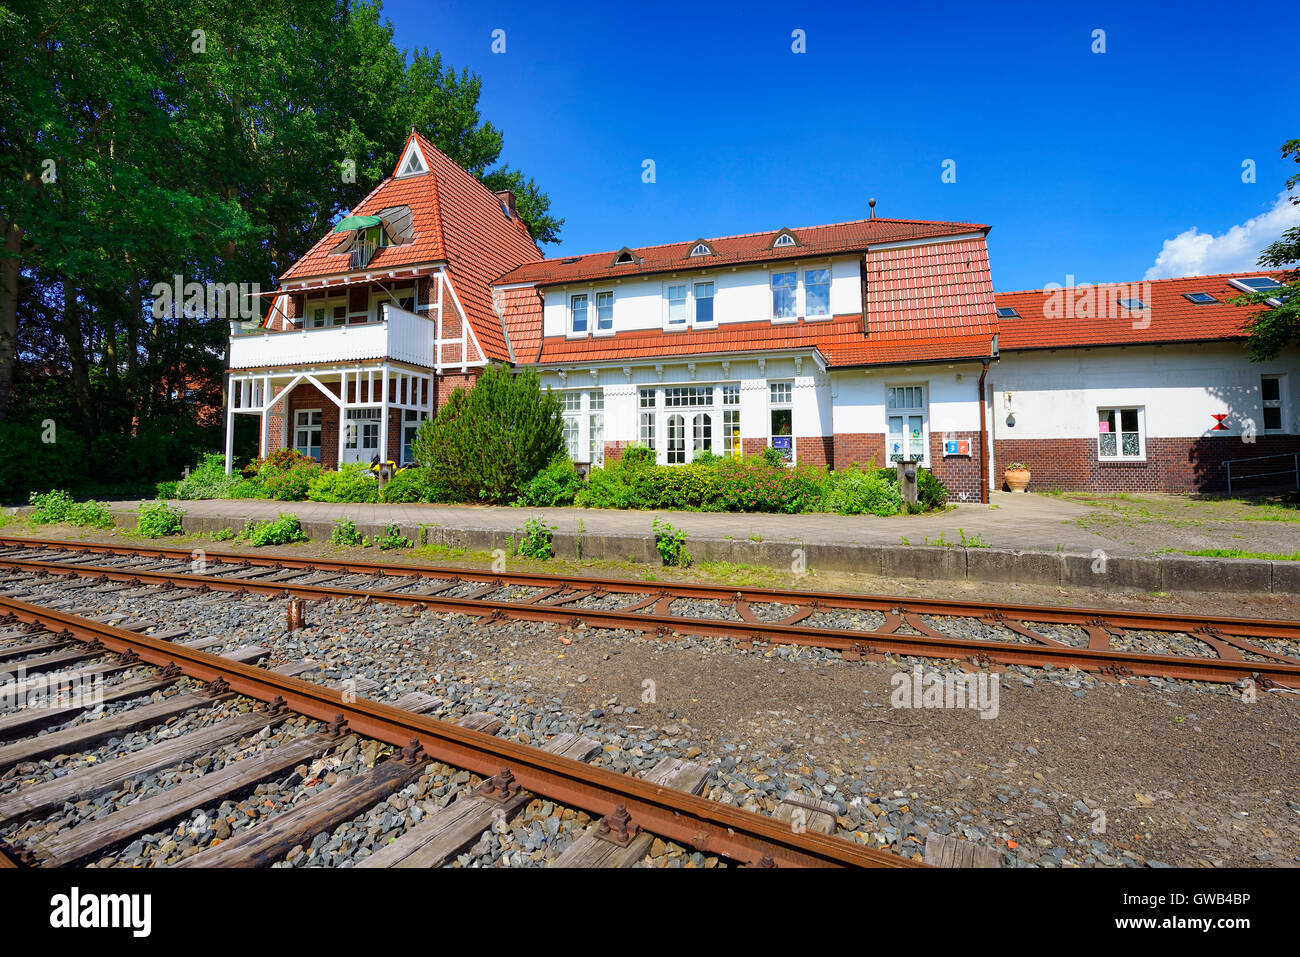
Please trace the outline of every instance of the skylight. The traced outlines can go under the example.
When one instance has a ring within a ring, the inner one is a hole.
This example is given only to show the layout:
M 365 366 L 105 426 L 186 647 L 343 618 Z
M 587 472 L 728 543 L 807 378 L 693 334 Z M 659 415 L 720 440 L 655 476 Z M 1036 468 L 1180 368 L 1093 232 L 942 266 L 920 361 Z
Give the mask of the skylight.
M 1145 309 L 1146 305 L 1139 298 L 1120 298 L 1118 301 L 1121 307 L 1127 310 L 1134 311 Z
M 1014 307 L 997 307 L 997 314 L 999 318 L 1008 318 L 1019 317 L 1019 314 Z
M 1190 302 L 1196 304 L 1206 304 L 1218 302 L 1219 300 L 1211 294 L 1203 292 L 1184 293 L 1184 298 Z
M 580 261 L 581 257 L 572 257 L 561 260 L 561 264 L 566 265 L 576 263 Z
M 1230 284 L 1247 292 L 1262 292 L 1281 287 L 1282 284 L 1270 277 L 1263 276 L 1236 278 L 1229 280 Z

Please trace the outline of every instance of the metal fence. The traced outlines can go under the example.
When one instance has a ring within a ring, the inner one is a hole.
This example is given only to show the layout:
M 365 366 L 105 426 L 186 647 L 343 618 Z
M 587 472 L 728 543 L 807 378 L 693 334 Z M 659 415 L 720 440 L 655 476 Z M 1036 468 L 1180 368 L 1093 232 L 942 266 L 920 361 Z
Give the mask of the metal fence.
M 1244 483 L 1262 479 L 1272 478 L 1278 480 L 1266 486 L 1270 488 L 1288 485 L 1300 490 L 1300 453 L 1280 453 L 1272 455 L 1251 457 L 1226 461 L 1227 489 L 1229 497 L 1234 493 L 1234 483 L 1238 486 Z M 1266 462 L 1270 465 L 1256 465 Z M 1256 471 L 1262 467 L 1266 471 Z

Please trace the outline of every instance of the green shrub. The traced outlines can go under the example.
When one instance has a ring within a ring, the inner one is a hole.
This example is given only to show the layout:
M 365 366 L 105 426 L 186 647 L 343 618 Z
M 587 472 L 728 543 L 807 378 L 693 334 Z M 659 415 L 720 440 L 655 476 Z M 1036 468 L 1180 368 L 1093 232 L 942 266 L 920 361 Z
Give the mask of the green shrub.
M 371 544 L 385 551 L 400 548 L 408 548 L 413 546 L 413 542 L 401 534 L 399 527 L 395 524 L 388 524 L 384 536 L 372 536 Z
M 161 500 L 173 499 L 177 497 L 176 492 L 178 482 L 174 480 L 169 480 L 156 483 L 156 497 Z
M 29 496 L 29 502 L 36 508 L 30 517 L 31 524 L 56 524 L 66 521 L 70 510 L 74 503 L 71 497 L 66 491 L 55 489 L 43 494 L 32 491 Z
M 563 450 L 561 403 L 552 391 L 542 392 L 536 371 L 530 367 L 514 374 L 501 365 L 488 366 L 471 390 L 456 389 L 435 418 L 422 424 L 412 445 L 415 460 L 427 463 L 452 500 L 509 503 L 518 499 L 525 484 Z
M 781 452 L 771 446 L 767 446 L 762 449 L 760 455 L 765 464 L 774 467 L 785 467 L 785 458 Z
M 881 516 L 895 515 L 903 510 L 903 497 L 897 484 L 888 482 L 876 469 L 865 473 L 853 465 L 834 473 L 827 479 L 823 504 L 824 510 L 845 514 L 871 514 Z
M 408 467 L 398 471 L 379 492 L 379 500 L 389 503 L 446 501 L 447 495 L 430 470 L 422 467 Z
M 357 531 L 354 523 L 350 520 L 336 520 L 331 533 L 331 543 L 340 546 L 359 546 L 363 544 L 364 538 Z
M 227 497 L 231 499 L 264 499 L 274 497 L 257 481 L 244 478 L 229 489 Z
M 93 500 L 73 504 L 68 511 L 66 521 L 73 526 L 85 526 L 99 528 L 113 528 L 115 523 L 111 512 L 107 504 Z
M 690 553 L 685 549 L 684 545 L 688 534 L 666 522 L 662 523 L 656 518 L 652 524 L 656 547 L 665 566 L 674 566 L 685 567 L 690 565 L 692 560 Z
M 655 466 L 655 450 L 644 446 L 635 445 L 625 447 L 617 463 L 623 468 L 631 470 Z
M 378 481 L 365 465 L 358 463 L 343 463 L 337 471 L 323 471 L 312 478 L 306 492 L 307 498 L 312 501 L 342 503 L 376 503 L 379 495 Z
M 556 527 L 547 525 L 540 516 L 527 520 L 523 530 L 523 536 L 516 550 L 516 554 L 529 558 L 541 560 L 549 560 L 553 553 L 553 534 Z
M 239 475 L 234 474 L 227 476 L 225 472 L 225 456 L 221 453 L 206 453 L 197 467 L 177 483 L 175 494 L 178 499 L 187 500 L 199 500 L 225 498 L 229 496 L 231 490 L 242 481 Z
M 548 465 L 524 485 L 516 505 L 543 507 L 568 506 L 573 504 L 577 493 L 583 486 L 582 478 L 566 455 L 561 455 L 552 460 Z
M 303 532 L 298 517 L 290 513 L 281 513 L 276 520 L 254 523 L 250 520 L 245 527 L 245 536 L 252 546 L 281 545 L 309 540 Z
M 182 528 L 183 511 L 170 505 L 162 499 L 154 502 L 145 502 L 140 505 L 137 512 L 137 532 L 150 538 L 181 534 Z
M 226 527 L 216 532 L 212 533 L 212 537 L 214 541 L 228 541 L 235 538 L 236 534 L 232 527 Z
M 924 510 L 932 510 L 941 509 L 946 506 L 949 493 L 944 483 L 935 476 L 931 471 L 924 469 L 918 469 L 918 502 Z

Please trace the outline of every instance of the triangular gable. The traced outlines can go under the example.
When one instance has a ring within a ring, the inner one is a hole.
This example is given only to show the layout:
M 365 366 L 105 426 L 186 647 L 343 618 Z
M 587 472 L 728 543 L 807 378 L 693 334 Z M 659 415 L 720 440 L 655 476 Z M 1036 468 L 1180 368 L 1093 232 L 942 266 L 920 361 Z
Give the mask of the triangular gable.
M 399 178 L 429 173 L 429 163 L 413 131 L 394 171 L 394 177 Z

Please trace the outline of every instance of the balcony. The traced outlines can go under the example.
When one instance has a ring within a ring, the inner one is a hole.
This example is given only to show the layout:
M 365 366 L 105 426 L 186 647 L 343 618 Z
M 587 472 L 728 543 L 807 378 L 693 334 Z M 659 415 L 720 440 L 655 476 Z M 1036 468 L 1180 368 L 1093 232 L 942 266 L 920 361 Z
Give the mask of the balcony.
M 245 330 L 231 325 L 229 366 L 231 370 L 356 362 L 368 359 L 388 359 L 430 368 L 434 366 L 436 323 L 424 317 L 386 304 L 380 307 L 379 321 L 277 332 L 261 329 Z
M 349 269 L 353 271 L 366 268 L 375 254 L 377 248 L 375 243 L 362 241 L 358 241 L 351 250 L 349 256 Z

